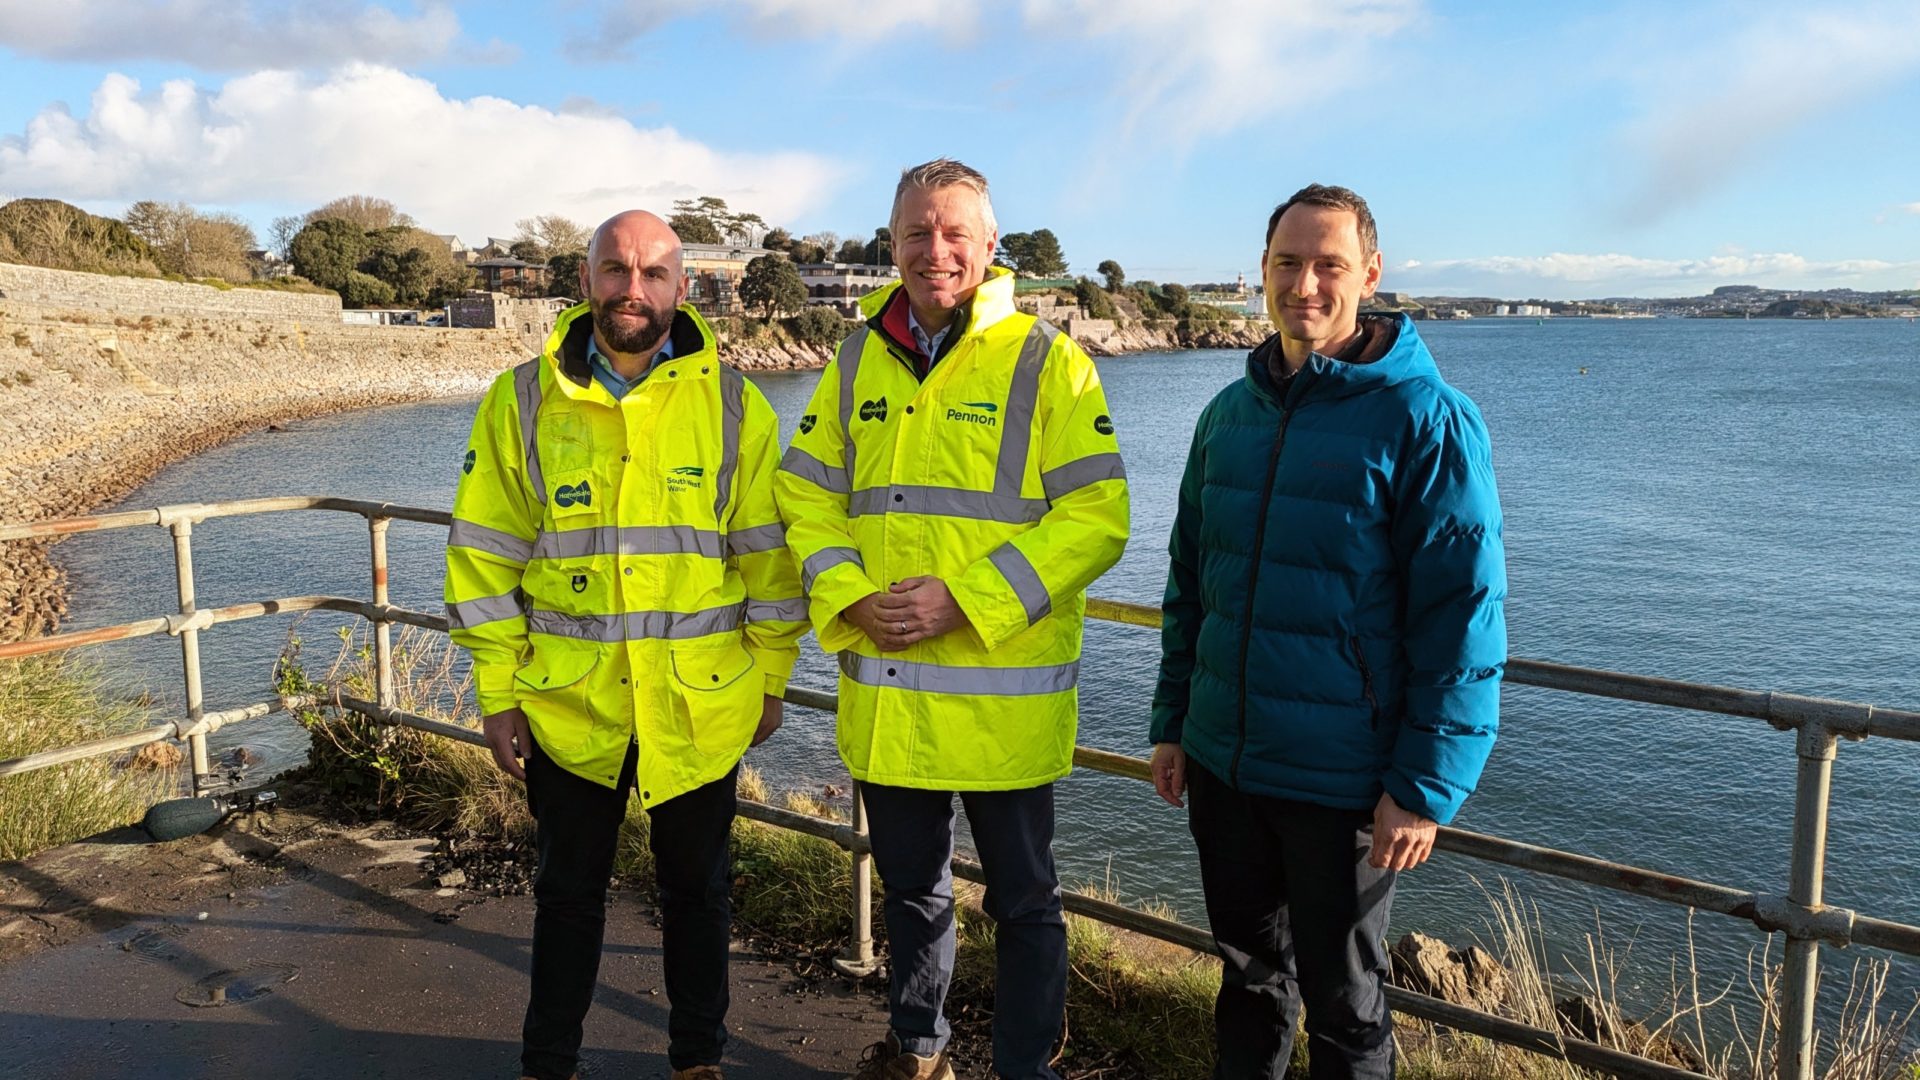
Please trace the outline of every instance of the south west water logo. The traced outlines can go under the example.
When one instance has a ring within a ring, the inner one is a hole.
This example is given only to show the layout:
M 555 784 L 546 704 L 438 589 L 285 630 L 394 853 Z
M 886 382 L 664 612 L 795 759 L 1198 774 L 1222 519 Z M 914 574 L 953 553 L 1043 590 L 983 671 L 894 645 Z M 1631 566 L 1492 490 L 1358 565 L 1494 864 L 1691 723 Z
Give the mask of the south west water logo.
M 803 415 L 798 424 L 798 429 L 801 434 L 806 434 L 811 432 L 815 427 L 817 420 L 816 414 L 809 414 Z
M 670 492 L 700 489 L 703 485 L 704 469 L 699 466 L 683 466 L 670 469 L 666 477 L 667 487 Z
M 576 485 L 560 485 L 555 492 L 554 501 L 559 507 L 566 508 L 576 506 L 591 507 L 592 495 L 589 481 L 583 481 Z
M 876 401 L 869 401 L 863 402 L 859 410 L 859 418 L 864 421 L 885 420 L 887 415 L 888 407 L 886 399 L 882 397 Z
M 962 402 L 960 408 L 948 408 L 944 418 L 951 420 L 972 423 L 992 427 L 997 425 L 998 403 L 983 401 L 981 402 Z

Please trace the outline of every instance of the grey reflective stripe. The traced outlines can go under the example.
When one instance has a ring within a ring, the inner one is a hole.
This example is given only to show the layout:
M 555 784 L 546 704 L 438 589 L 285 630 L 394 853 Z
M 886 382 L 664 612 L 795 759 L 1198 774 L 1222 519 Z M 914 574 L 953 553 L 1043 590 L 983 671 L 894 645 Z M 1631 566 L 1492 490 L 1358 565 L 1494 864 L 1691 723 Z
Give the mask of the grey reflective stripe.
M 1025 524 L 1041 521 L 1049 507 L 1046 500 L 964 489 L 908 485 L 896 485 L 855 491 L 850 497 L 848 517 L 894 513 L 907 513 L 991 521 L 1012 524 Z
M 1051 609 L 1051 597 L 1031 562 L 1019 548 L 1010 542 L 994 550 L 988 557 L 989 561 L 1005 578 L 1025 608 L 1030 626 L 1049 614 Z
M 814 582 L 818 575 L 835 566 L 845 563 L 851 563 L 865 568 L 860 554 L 856 549 L 847 547 L 830 547 L 818 551 L 804 561 L 802 566 L 803 588 L 810 592 Z
M 537 501 L 543 505 L 547 500 L 537 444 L 537 424 L 542 395 L 539 377 L 542 360 L 538 357 L 514 368 L 514 383 L 525 462 L 527 480 Z
M 744 602 L 694 612 L 642 611 L 623 614 L 575 615 L 538 609 L 528 614 L 528 631 L 604 643 L 644 639 L 681 639 L 699 637 L 736 629 L 742 624 L 746 606 Z
M 875 687 L 887 687 L 934 693 L 1009 696 L 1047 694 L 1070 690 L 1076 685 L 1078 662 L 1040 667 L 963 667 L 865 656 L 849 651 L 839 653 L 841 671 L 854 682 Z
M 1033 422 L 1039 391 L 1039 381 L 1046 357 L 1059 331 L 1043 320 L 1036 320 L 1025 339 L 1014 370 L 1004 416 L 993 490 L 1003 496 L 1019 496 L 1029 456 Z
M 805 597 L 796 597 L 773 601 L 765 601 L 749 598 L 746 607 L 746 618 L 748 622 L 767 622 L 771 621 L 806 622 L 808 617 L 808 606 Z
M 784 526 L 776 523 L 728 532 L 726 539 L 726 547 L 729 554 L 734 556 L 777 550 L 786 546 Z
M 1046 498 L 1050 501 L 1056 500 L 1071 492 L 1094 483 L 1114 479 L 1126 479 L 1126 473 L 1120 454 L 1110 452 L 1091 455 L 1075 460 L 1043 473 L 1041 479 Z
M 780 465 L 781 470 L 808 481 L 829 492 L 840 494 L 850 493 L 849 474 L 845 469 L 827 465 L 798 447 L 789 447 Z
M 745 409 L 744 397 L 745 379 L 739 372 L 725 365 L 720 366 L 720 376 L 722 449 L 720 466 L 716 477 L 715 508 L 715 521 L 725 528 L 733 480 L 738 464 L 741 427 Z
M 449 625 L 453 629 L 468 629 L 488 623 L 519 617 L 524 614 L 523 597 L 520 589 L 516 587 L 511 593 L 446 604 Z
M 844 443 L 844 469 L 849 482 L 855 475 L 855 447 L 851 426 L 855 408 L 855 382 L 865 344 L 871 331 L 869 327 L 863 326 L 842 342 L 837 355 L 839 382 L 839 421 Z
M 456 517 L 450 526 L 447 543 L 449 547 L 465 547 L 489 553 L 523 566 L 533 555 L 534 543 L 511 534 Z
M 687 526 L 601 526 L 588 528 L 543 533 L 532 547 L 532 557 L 546 559 L 583 558 L 598 555 L 633 555 L 696 554 L 715 559 L 722 558 L 722 538 L 718 532 Z

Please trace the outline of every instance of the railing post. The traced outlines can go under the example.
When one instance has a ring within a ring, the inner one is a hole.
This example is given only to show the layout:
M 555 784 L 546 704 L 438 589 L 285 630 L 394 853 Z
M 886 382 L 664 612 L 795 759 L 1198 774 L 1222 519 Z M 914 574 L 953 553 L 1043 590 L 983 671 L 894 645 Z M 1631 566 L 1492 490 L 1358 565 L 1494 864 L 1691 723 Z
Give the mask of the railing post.
M 871 919 L 872 904 L 871 885 L 871 854 L 857 845 L 852 855 L 852 939 L 845 950 L 830 962 L 837 972 L 849 978 L 860 978 L 872 975 L 880 964 L 874 954 Z M 852 830 L 855 837 L 864 840 L 869 835 L 862 786 L 856 780 L 853 784 Z
M 180 616 L 187 618 L 195 613 L 195 588 L 191 544 L 192 522 L 185 518 L 174 520 L 170 526 L 173 541 Z M 196 728 L 204 718 L 203 695 L 197 628 L 188 627 L 180 632 L 188 729 Z M 204 795 L 210 786 L 208 780 L 210 769 L 205 732 L 194 731 L 188 739 L 195 796 Z
M 381 615 L 374 618 L 376 677 L 376 698 L 381 707 L 391 708 L 395 706 L 394 677 L 392 665 L 391 622 Z M 371 554 L 372 602 L 377 606 L 385 608 L 389 603 L 387 534 L 391 519 L 383 517 L 369 518 Z
M 1798 729 L 1796 743 L 1798 760 L 1795 810 L 1788 899 L 1791 904 L 1812 908 L 1823 904 L 1823 886 L 1832 770 L 1837 750 L 1837 736 L 1821 723 L 1805 722 Z M 1788 932 L 1781 992 L 1781 1037 L 1778 1080 L 1812 1080 L 1815 1064 L 1815 1021 L 1819 967 L 1819 941 Z

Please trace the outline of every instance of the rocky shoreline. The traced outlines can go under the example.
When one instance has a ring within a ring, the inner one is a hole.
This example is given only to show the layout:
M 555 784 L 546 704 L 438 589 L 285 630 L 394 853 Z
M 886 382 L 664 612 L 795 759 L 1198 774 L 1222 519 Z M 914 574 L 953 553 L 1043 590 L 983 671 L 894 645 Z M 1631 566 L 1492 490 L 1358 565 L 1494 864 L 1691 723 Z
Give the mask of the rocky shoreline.
M 479 395 L 499 372 L 526 358 L 526 347 L 514 331 L 346 326 L 320 312 L 279 316 L 210 308 L 194 314 L 172 303 L 143 305 L 161 315 L 126 309 L 105 295 L 98 302 L 38 302 L 0 293 L 0 516 L 0 522 L 19 523 L 80 516 L 113 504 L 169 464 L 269 425 L 342 411 L 443 397 Z M 0 542 L 0 640 L 17 640 L 56 628 L 67 610 L 65 574 L 49 557 L 50 541 Z M 1083 342 L 1094 356 L 1189 348 L 1250 347 L 1262 336 L 1249 331 L 1216 330 L 1194 335 L 1166 325 L 1122 323 L 1105 340 Z M 722 357 L 744 371 L 822 369 L 834 354 L 831 347 L 792 343 L 723 343 Z

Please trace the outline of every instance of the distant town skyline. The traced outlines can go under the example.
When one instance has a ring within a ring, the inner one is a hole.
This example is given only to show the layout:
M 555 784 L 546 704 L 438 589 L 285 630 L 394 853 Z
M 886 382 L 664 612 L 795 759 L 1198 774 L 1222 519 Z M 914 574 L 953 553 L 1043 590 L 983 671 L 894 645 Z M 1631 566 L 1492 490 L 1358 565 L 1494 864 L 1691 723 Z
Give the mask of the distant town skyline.
M 1571 298 L 1697 296 L 1726 283 L 1792 289 L 1920 287 L 1920 6 L 1906 0 L 1827 3 L 1620 0 L 1565 9 L 1503 0 L 1221 0 L 1191 7 L 1154 0 L 1023 0 L 960 6 L 909 0 L 857 12 L 780 0 L 585 0 L 553 8 L 406 0 L 346 0 L 314 6 L 255 0 L 74 1 L 60 6 L 0 0 L 0 198 L 50 196 L 113 215 L 137 199 L 181 200 L 242 215 L 264 236 L 269 220 L 351 192 L 390 198 L 430 229 L 480 243 L 534 214 L 559 213 L 590 223 L 629 205 L 664 210 L 673 200 L 710 193 L 796 232 L 865 237 L 884 221 L 899 167 L 945 153 L 989 174 L 1003 231 L 1053 230 L 1077 274 L 1113 258 L 1134 278 L 1188 282 L 1255 278 L 1264 222 L 1275 203 L 1309 180 L 1350 185 L 1374 204 L 1387 264 L 1384 288 L 1421 295 Z

